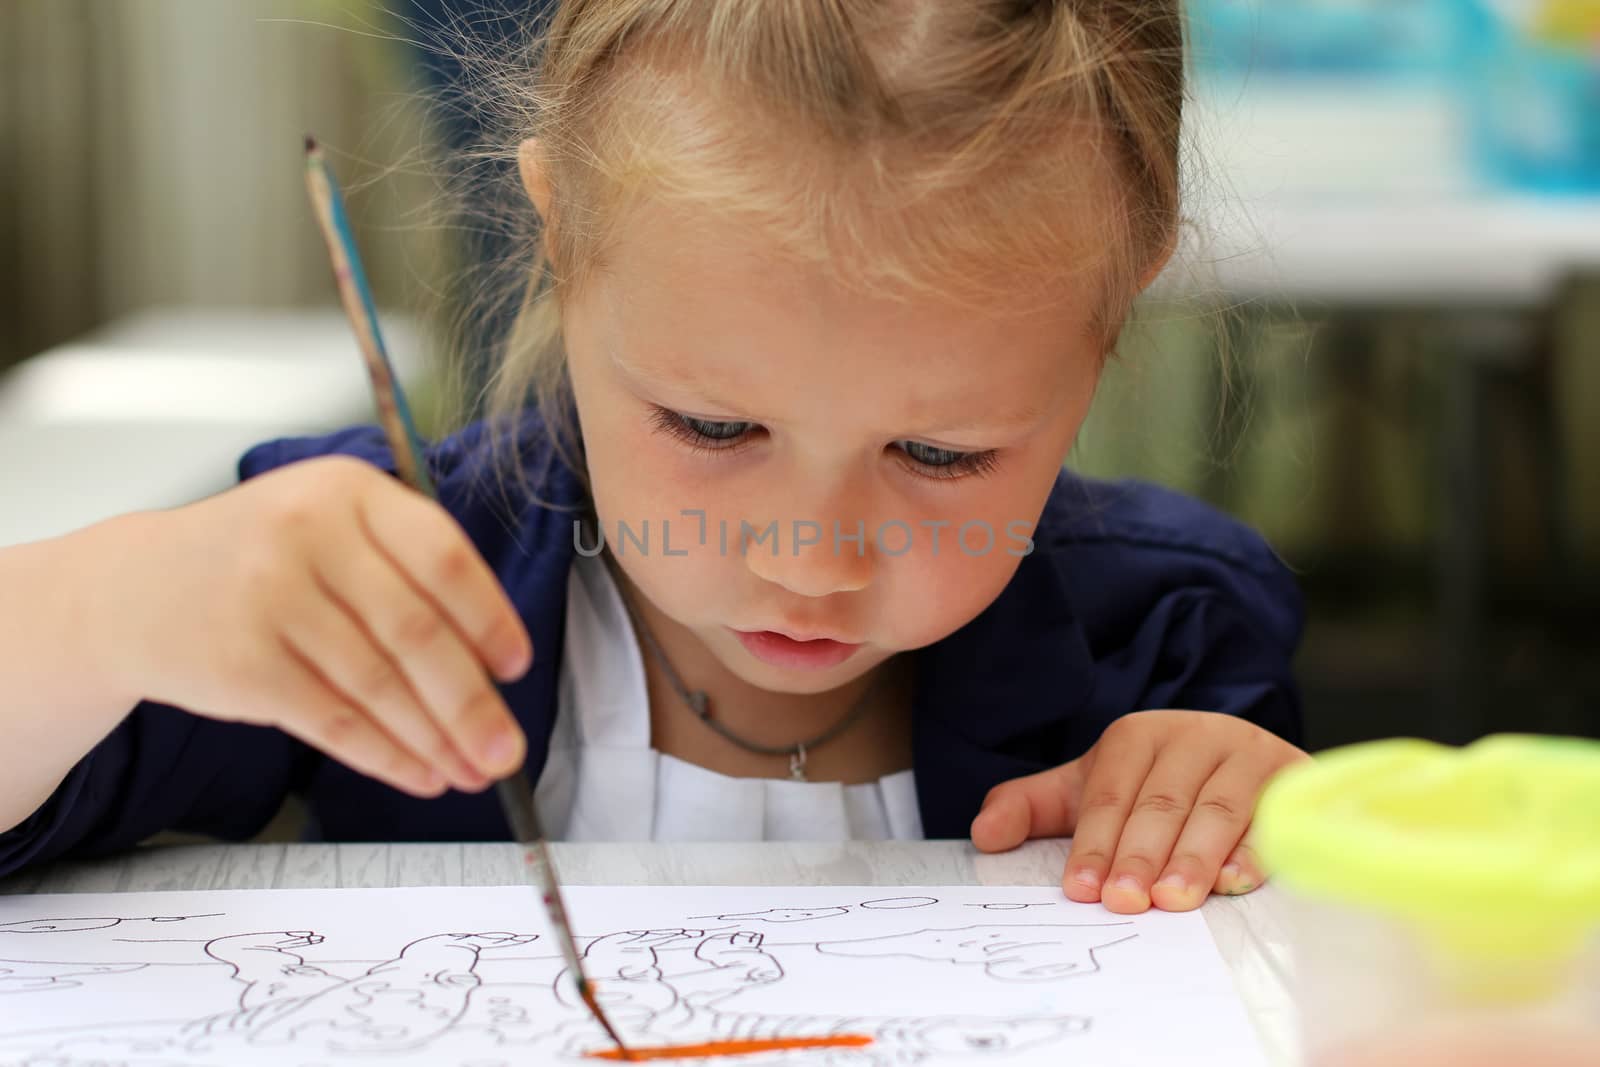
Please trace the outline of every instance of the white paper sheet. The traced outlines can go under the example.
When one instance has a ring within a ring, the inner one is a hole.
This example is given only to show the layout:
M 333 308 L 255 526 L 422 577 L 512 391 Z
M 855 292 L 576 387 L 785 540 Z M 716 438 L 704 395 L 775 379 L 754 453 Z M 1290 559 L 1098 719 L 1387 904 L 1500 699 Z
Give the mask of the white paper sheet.
M 1120 916 L 1040 888 L 948 887 L 569 887 L 565 894 L 586 967 L 615 1023 L 638 1045 L 683 1044 L 715 1039 L 861 1035 L 873 1038 L 865 1048 L 766 1053 L 715 1062 L 756 1067 L 830 1065 L 1098 1065 L 1255 1067 L 1265 1060 L 1201 915 Z M 514 887 L 236 891 L 0 897 L 0 1064 L 30 1067 L 405 1064 L 470 1067 L 596 1063 L 582 1054 L 608 1045 L 575 996 L 533 890 Z

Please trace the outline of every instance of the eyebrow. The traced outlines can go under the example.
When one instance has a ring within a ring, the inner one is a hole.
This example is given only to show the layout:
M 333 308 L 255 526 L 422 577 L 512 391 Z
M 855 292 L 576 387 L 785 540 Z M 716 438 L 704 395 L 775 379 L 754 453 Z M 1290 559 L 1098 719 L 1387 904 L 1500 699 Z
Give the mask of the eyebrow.
M 991 434 L 1005 435 L 1035 428 L 1048 412 L 1048 405 L 1033 402 L 976 417 L 965 416 L 955 421 L 941 423 L 919 434 L 906 435 L 936 437 L 946 434 L 983 436 Z M 671 392 L 692 395 L 717 410 L 740 413 L 740 419 L 760 423 L 777 421 L 746 410 L 742 404 L 725 403 L 720 397 L 708 391 L 702 382 L 647 370 L 629 362 L 619 353 L 613 350 L 610 355 L 616 367 L 624 374 L 648 386 Z
M 741 411 L 742 405 L 723 403 L 719 397 L 707 392 L 700 381 L 666 375 L 644 369 L 630 363 L 614 350 L 609 353 L 613 363 L 623 374 L 648 386 L 672 392 L 692 394 L 715 408 L 726 411 Z M 750 415 L 752 421 L 756 421 L 756 416 Z
M 954 422 L 941 424 L 938 428 L 943 431 L 959 433 L 968 432 L 979 434 L 990 432 L 1015 432 L 1034 428 L 1042 421 L 1048 409 L 1042 405 L 1029 404 L 988 414 L 981 418 L 967 418 Z

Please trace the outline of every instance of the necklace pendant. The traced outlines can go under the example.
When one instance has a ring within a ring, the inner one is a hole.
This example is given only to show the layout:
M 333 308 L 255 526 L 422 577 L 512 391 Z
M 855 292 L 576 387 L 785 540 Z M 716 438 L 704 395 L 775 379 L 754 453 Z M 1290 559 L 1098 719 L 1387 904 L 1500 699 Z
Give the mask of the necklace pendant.
M 806 753 L 804 745 L 797 745 L 795 751 L 790 754 L 790 777 L 792 781 L 803 782 L 808 781 L 805 771 Z

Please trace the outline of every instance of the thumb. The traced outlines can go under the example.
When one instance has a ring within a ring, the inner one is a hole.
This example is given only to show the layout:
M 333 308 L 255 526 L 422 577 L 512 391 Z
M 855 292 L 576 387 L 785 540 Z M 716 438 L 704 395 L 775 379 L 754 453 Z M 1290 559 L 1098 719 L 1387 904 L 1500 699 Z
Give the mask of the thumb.
M 972 842 L 982 852 L 997 852 L 1012 849 L 1029 839 L 1068 836 L 1074 831 L 1083 782 L 1082 760 L 1075 760 L 1049 770 L 1003 783 L 990 791 L 971 827 Z

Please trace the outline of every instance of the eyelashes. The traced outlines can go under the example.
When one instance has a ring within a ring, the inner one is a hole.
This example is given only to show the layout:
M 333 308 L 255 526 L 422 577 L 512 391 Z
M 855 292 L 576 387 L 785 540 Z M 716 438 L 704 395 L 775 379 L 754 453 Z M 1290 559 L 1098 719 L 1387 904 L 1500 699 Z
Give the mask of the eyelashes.
M 761 429 L 756 423 L 742 421 L 721 421 L 698 419 L 656 405 L 649 416 L 653 429 L 675 439 L 697 454 L 716 454 L 737 451 L 750 442 Z M 991 473 L 998 467 L 996 450 L 962 452 L 939 448 L 915 441 L 894 442 L 904 459 L 905 466 L 919 476 L 935 480 L 951 480 L 966 477 L 981 477 Z
M 943 449 L 912 441 L 896 442 L 901 451 L 917 466 L 928 472 L 926 476 L 946 479 L 967 476 L 982 476 L 993 472 L 996 465 L 996 454 L 994 450 L 965 452 Z
M 678 440 L 699 453 L 714 453 L 731 451 L 744 444 L 756 425 L 748 422 L 716 422 L 689 417 L 661 407 L 653 407 L 650 418 L 654 429 Z

